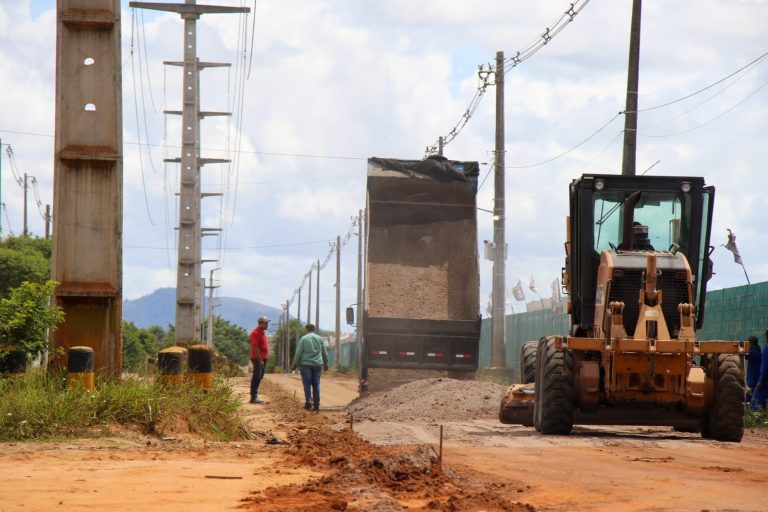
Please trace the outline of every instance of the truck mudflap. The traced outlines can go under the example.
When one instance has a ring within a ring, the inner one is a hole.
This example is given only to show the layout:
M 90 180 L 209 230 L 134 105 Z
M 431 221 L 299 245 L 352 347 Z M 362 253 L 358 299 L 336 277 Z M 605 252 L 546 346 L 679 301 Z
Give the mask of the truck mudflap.
M 365 317 L 365 325 L 364 347 L 368 368 L 416 369 L 458 371 L 475 371 L 478 366 L 480 327 L 480 319 L 470 321 L 464 320 L 441 320 L 371 317 Z

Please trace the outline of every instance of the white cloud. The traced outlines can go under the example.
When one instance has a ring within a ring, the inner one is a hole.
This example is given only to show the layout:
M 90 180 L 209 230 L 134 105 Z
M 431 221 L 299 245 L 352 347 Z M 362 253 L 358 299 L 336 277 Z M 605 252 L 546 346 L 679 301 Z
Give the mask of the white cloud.
M 205 226 L 225 228 L 221 240 L 205 239 L 206 253 L 219 258 L 218 244 L 224 245 L 221 294 L 277 305 L 290 296 L 313 261 L 327 253 L 327 245 L 291 245 L 345 235 L 352 216 L 365 204 L 366 156 L 415 158 L 458 122 L 477 86 L 476 65 L 493 61 L 497 49 L 509 56 L 532 41 L 568 7 L 569 2 L 357 1 L 260 0 L 257 6 L 253 56 L 235 53 L 242 35 L 239 15 L 205 15 L 199 24 L 198 49 L 202 61 L 232 62 L 232 69 L 206 69 L 201 80 L 203 110 L 239 110 L 235 94 L 242 65 L 251 72 L 245 87 L 241 130 L 216 117 L 202 121 L 203 157 L 231 157 L 240 133 L 239 165 L 213 165 L 203 168 L 203 190 L 226 194 L 220 199 L 206 199 L 202 210 Z M 583 171 L 616 173 L 620 171 L 623 116 L 572 152 L 537 167 L 518 168 L 551 159 L 577 145 L 624 108 L 630 0 L 592 3 L 539 53 L 507 74 L 506 100 L 508 284 L 534 275 L 543 293 L 562 267 L 568 183 Z M 123 1 L 124 173 L 125 298 L 134 298 L 176 281 L 169 260 L 175 258 L 177 164 L 162 164 L 162 158 L 178 156 L 180 119 L 165 118 L 151 107 L 149 84 L 156 108 L 180 109 L 181 71 L 161 64 L 181 57 L 182 26 L 178 15 L 131 11 Z M 763 150 L 768 144 L 763 122 L 768 114 L 768 87 L 726 114 L 768 79 L 768 64 L 763 62 L 721 93 L 719 86 L 692 99 L 641 114 L 637 167 L 644 170 L 660 159 L 652 174 L 703 175 L 717 190 L 712 245 L 724 243 L 725 227 L 735 230 L 752 282 L 768 280 L 768 267 L 761 256 L 768 242 L 762 228 Z M 667 103 L 716 81 L 764 52 L 764 20 L 768 18 L 768 2 L 664 1 L 644 5 L 640 85 L 640 108 Z M 0 138 L 13 147 L 19 169 L 37 177 L 43 204 L 52 201 L 53 138 L 20 133 L 54 134 L 55 12 L 44 0 L 0 4 Z M 494 145 L 494 90 L 491 86 L 470 122 L 445 151 L 450 158 L 490 162 Z M 743 284 L 744 274 L 721 247 L 715 250 L 713 288 Z M 13 230 L 21 229 L 22 194 L 11 179 L 5 154 L 1 187 Z M 345 250 L 343 306 L 354 301 L 354 238 Z M 492 208 L 493 176 L 489 176 L 478 197 L 480 207 Z M 478 211 L 479 239 L 491 239 L 491 215 Z M 481 262 L 481 298 L 490 292 L 490 265 Z M 138 140 L 168 147 L 151 147 L 153 170 L 145 148 L 140 162 Z M 42 219 L 29 218 L 33 233 L 43 233 Z M 148 59 L 139 76 L 139 51 L 143 62 L 144 36 Z M 279 155 L 275 153 L 348 157 L 340 159 Z M 324 299 L 332 298 L 332 288 L 322 289 Z M 155 224 L 149 223 L 144 193 Z M 133 92 L 134 79 L 145 95 Z M 241 1 L 229 0 L 218 4 L 241 5 Z M 134 97 L 139 108 L 138 127 Z

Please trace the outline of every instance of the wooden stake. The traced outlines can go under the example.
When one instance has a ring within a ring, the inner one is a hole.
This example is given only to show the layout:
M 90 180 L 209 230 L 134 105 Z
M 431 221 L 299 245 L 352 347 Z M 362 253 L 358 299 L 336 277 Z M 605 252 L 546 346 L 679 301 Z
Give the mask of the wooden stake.
M 438 455 L 439 463 L 442 470 L 443 450 L 443 427 L 444 426 L 440 425 L 440 429 L 439 450 L 439 457 Z

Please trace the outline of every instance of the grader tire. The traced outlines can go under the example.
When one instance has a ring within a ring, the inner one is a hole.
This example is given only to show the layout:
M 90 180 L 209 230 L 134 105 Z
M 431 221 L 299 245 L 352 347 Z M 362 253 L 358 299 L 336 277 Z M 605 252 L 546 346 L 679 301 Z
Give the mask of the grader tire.
M 538 346 L 538 341 L 527 341 L 522 345 L 521 352 L 521 369 L 520 373 L 521 377 L 521 383 L 526 384 L 535 382 L 536 368 L 536 358 Z
M 536 384 L 537 389 L 541 388 L 537 402 L 540 412 L 538 419 L 540 433 L 547 435 L 564 435 L 571 432 L 573 425 L 574 401 L 574 390 L 573 357 L 569 350 L 556 350 L 554 337 L 549 337 L 540 344 L 541 350 L 540 372 Z
M 708 416 L 708 429 L 703 429 L 701 434 L 705 437 L 720 441 L 733 442 L 741 442 L 745 427 L 745 393 L 743 365 L 740 356 L 733 354 L 719 354 L 716 359 L 712 361 L 715 383 L 714 398 Z
M 535 430 L 541 432 L 540 426 L 541 414 L 541 404 L 540 399 L 542 386 L 537 384 L 534 388 L 534 407 L 533 422 Z M 543 352 L 547 339 L 543 337 L 537 343 L 537 350 L 534 365 L 535 382 L 541 382 L 541 375 L 542 369 L 541 369 L 543 357 Z

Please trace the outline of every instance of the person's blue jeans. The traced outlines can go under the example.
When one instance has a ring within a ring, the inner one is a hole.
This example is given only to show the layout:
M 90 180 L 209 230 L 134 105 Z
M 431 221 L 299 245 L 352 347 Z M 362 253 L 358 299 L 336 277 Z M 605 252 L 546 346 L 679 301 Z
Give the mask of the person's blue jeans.
M 766 409 L 766 391 L 764 387 L 755 387 L 752 393 L 751 403 L 751 407 L 752 411 L 756 411 L 759 409 Z
M 260 366 L 258 359 L 252 359 L 253 367 L 253 372 L 250 387 L 250 394 L 251 400 L 258 398 L 258 389 L 261 381 L 264 375 L 266 363 L 265 361 L 265 366 Z
M 305 404 L 310 404 L 314 403 L 314 407 L 319 407 L 320 399 L 320 379 L 322 368 L 320 365 L 300 365 L 300 371 L 303 384 L 305 399 Z M 314 397 L 314 402 L 311 398 Z

